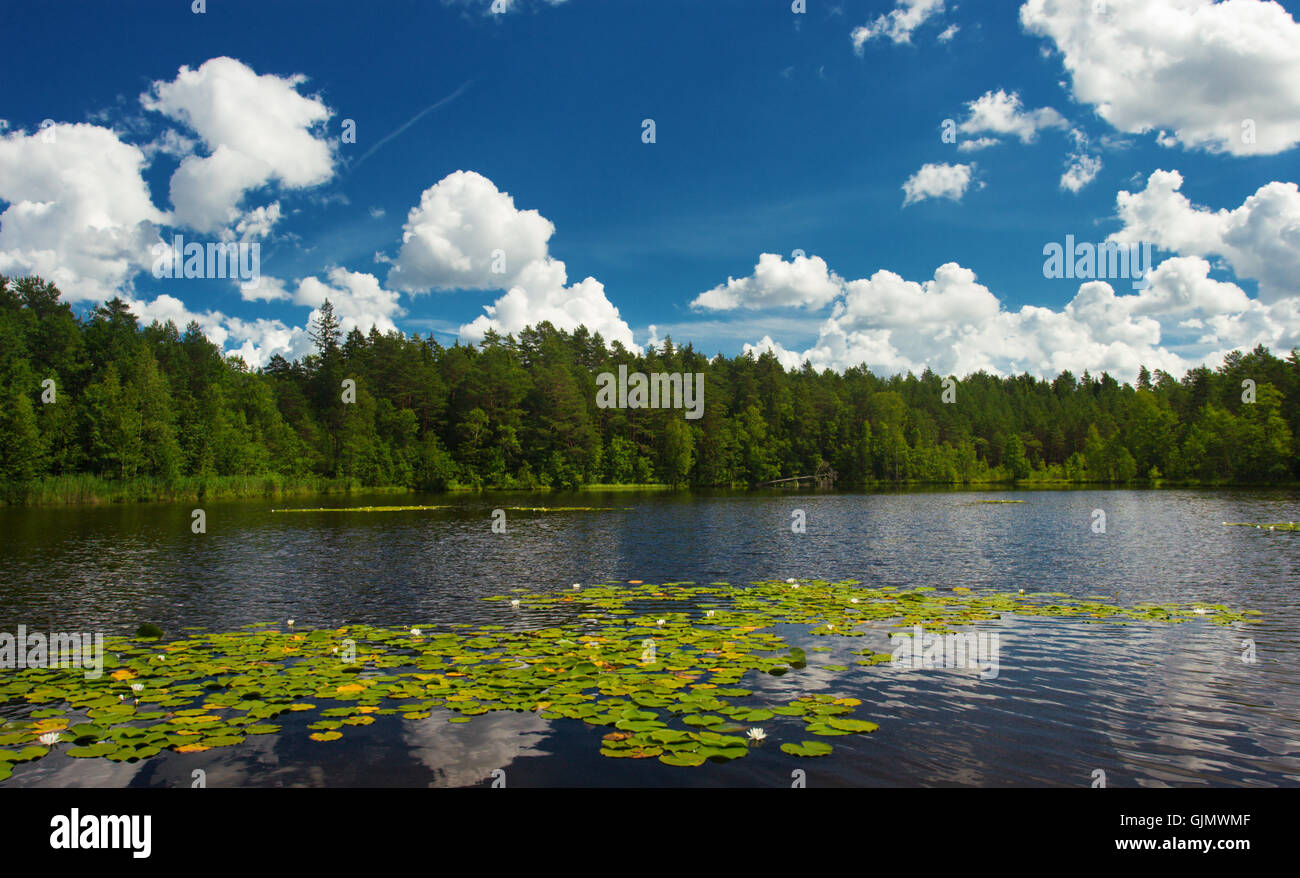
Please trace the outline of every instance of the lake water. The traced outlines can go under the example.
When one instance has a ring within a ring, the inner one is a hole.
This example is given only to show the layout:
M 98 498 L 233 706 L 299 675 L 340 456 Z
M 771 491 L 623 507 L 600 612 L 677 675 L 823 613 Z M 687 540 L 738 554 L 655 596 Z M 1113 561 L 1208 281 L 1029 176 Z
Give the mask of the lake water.
M 307 739 L 309 718 L 282 714 L 280 734 L 250 737 L 243 745 L 191 754 L 165 753 L 135 764 L 52 755 L 18 768 L 5 785 L 189 785 L 192 769 L 205 769 L 208 785 L 416 786 L 486 784 L 495 769 L 505 769 L 508 786 L 789 785 L 797 767 L 813 785 L 1091 785 L 1099 768 L 1110 786 L 1279 786 L 1300 780 L 1300 534 L 1227 527 L 1222 522 L 1300 521 L 1300 492 L 1293 490 L 1077 491 L 999 492 L 505 495 L 345 497 L 206 503 L 207 533 L 191 534 L 191 504 L 0 510 L 0 630 L 129 632 L 147 620 L 174 634 L 187 625 L 227 631 L 250 623 L 294 619 L 298 630 L 360 622 L 379 625 L 534 624 L 508 605 L 478 600 L 516 588 L 550 590 L 609 580 L 732 582 L 788 577 L 851 578 L 875 585 L 1067 592 L 1127 606 L 1144 601 L 1207 602 L 1264 612 L 1257 626 L 1088 624 L 1051 617 L 1007 617 L 981 627 L 1000 635 L 1000 672 L 985 680 L 975 671 L 854 666 L 850 648 L 890 651 L 887 625 L 808 657 L 808 667 L 779 677 L 753 673 L 741 684 L 773 698 L 815 691 L 862 699 L 853 716 L 880 724 L 873 734 L 835 737 L 831 756 L 801 760 L 779 752 L 784 733 L 804 738 L 797 717 L 764 722 L 770 740 L 743 759 L 689 769 L 598 755 L 603 726 L 503 711 L 450 725 L 443 710 L 422 721 L 387 715 L 325 747 Z M 359 513 L 271 511 L 278 507 L 386 505 L 453 504 L 446 510 Z M 507 533 L 491 532 L 493 508 L 542 505 L 616 507 L 609 512 L 507 512 Z M 806 514 L 806 534 L 791 533 L 793 510 Z M 1241 660 L 1246 637 L 1255 640 L 1256 662 Z M 1093 532 L 1096 509 L 1105 512 L 1105 534 Z M 978 500 L 1010 498 L 1023 503 L 982 505 Z M 798 629 L 780 632 L 807 647 Z

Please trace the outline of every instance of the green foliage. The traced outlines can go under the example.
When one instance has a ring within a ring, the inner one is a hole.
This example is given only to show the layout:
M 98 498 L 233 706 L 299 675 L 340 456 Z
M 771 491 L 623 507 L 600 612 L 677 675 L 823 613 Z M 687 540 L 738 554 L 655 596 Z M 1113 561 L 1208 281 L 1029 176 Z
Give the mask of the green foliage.
M 1280 359 L 1263 348 L 1228 355 L 1218 371 L 1198 366 L 1179 381 L 1162 371 L 1142 371 L 1136 388 L 1109 377 L 1063 373 L 1051 381 L 975 373 L 960 380 L 955 402 L 943 403 L 942 377 L 932 372 L 882 378 L 861 367 L 845 371 L 785 370 L 771 354 L 712 358 L 669 340 L 638 355 L 581 328 L 569 334 L 546 323 L 505 338 L 489 331 L 480 345 L 444 347 L 431 337 L 352 330 L 344 337 L 329 302 L 315 313 L 310 334 L 316 350 L 293 363 L 278 355 L 256 372 L 210 343 L 196 324 L 139 326 L 126 304 L 115 299 L 78 318 L 49 283 L 0 277 L 0 492 L 10 502 L 46 502 L 49 498 L 203 496 L 211 489 L 264 484 L 274 494 L 307 484 L 435 491 L 467 488 L 572 489 L 595 483 L 742 486 L 834 467 L 841 488 L 913 482 L 955 485 L 977 483 L 1281 482 L 1300 478 L 1300 354 Z M 596 375 L 623 365 L 632 373 L 704 373 L 703 417 L 688 420 L 681 409 L 621 409 L 596 406 Z M 1242 399 L 1245 379 L 1256 382 L 1254 402 Z M 345 379 L 356 381 L 354 401 L 341 396 Z M 57 390 L 53 402 L 42 397 L 47 380 Z
M 293 726 L 271 721 L 290 713 L 306 713 L 309 747 L 329 744 L 383 717 L 463 723 L 493 712 L 531 713 L 554 725 L 604 727 L 598 752 L 606 758 L 649 759 L 684 768 L 748 757 L 751 748 L 769 740 L 788 756 L 819 759 L 836 749 L 818 738 L 872 734 L 879 724 L 851 715 L 862 700 L 836 694 L 848 666 L 825 664 L 806 674 L 806 651 L 791 638 L 840 642 L 888 629 L 956 632 L 1012 614 L 1111 624 L 1216 624 L 1241 632 L 1262 621 L 1257 611 L 1236 611 L 1224 605 L 1142 604 L 1128 608 L 1058 593 L 1019 595 L 957 587 L 950 592 L 806 579 L 728 584 L 601 582 L 570 590 L 485 597 L 484 624 L 426 624 L 396 628 L 357 624 L 306 631 L 260 623 L 228 632 L 188 629 L 183 639 L 159 640 L 157 628 L 143 625 L 134 638 L 106 637 L 102 673 L 93 677 L 77 666 L 19 668 L 0 678 L 0 779 L 61 749 L 67 757 L 138 763 L 168 750 L 181 755 L 240 745 L 250 735 L 279 733 L 292 742 Z M 888 664 L 894 657 L 865 648 L 863 666 Z M 785 686 L 752 685 L 766 677 L 790 674 Z

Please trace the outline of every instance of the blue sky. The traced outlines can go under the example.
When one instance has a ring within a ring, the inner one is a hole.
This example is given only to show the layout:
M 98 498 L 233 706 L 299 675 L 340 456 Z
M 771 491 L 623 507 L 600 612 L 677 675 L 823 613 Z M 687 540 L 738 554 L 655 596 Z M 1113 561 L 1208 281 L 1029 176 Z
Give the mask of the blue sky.
M 771 348 L 786 361 L 840 369 L 863 362 L 883 373 L 930 366 L 942 372 L 1104 370 L 1129 378 L 1139 362 L 1173 371 L 1260 342 L 1284 350 L 1300 342 L 1300 198 L 1295 189 L 1300 122 L 1300 33 L 1293 4 L 1188 0 L 1033 0 L 1023 3 L 808 1 L 802 14 L 787 0 L 513 0 L 501 15 L 482 2 L 209 2 L 201 15 L 184 2 L 89 4 L 52 1 L 0 9 L 0 28 L 11 36 L 0 69 L 0 273 L 64 271 L 59 284 L 80 309 L 117 293 L 146 318 L 198 319 L 211 338 L 257 365 L 272 353 L 301 354 L 312 309 L 327 295 L 352 324 L 474 340 L 486 325 L 508 332 L 537 319 L 586 324 L 639 347 L 668 335 L 711 353 Z M 144 248 L 178 233 L 190 240 L 259 242 L 267 296 L 250 300 L 229 280 L 155 279 Z M 1126 279 L 1045 279 L 1043 247 L 1051 242 L 1103 240 L 1153 241 L 1160 267 L 1143 291 Z M 189 161 L 199 190 L 176 202 L 174 176 Z M 459 171 L 430 209 L 411 218 L 423 195 Z M 494 278 L 484 267 L 497 246 L 515 263 Z M 356 143 L 340 142 L 345 119 L 356 122 Z M 1161 63 L 1140 60 L 1145 45 L 1165 53 Z M 495 282 L 520 288 L 505 306 Z M 645 118 L 655 121 L 655 143 L 642 142 Z M 956 128 L 956 143 L 941 138 L 945 118 Z M 409 222 L 419 247 L 402 247 Z M 58 142 L 40 140 L 48 118 Z M 1116 196 L 1134 193 L 1126 213 Z M 1061 180 L 1076 165 L 1073 189 Z

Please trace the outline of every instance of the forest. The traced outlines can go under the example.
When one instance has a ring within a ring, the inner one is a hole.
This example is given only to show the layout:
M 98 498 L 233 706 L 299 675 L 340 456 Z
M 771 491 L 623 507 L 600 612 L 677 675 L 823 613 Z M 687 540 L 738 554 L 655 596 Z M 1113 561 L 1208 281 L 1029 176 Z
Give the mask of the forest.
M 38 278 L 0 278 L 0 494 L 7 503 L 78 502 L 110 495 L 144 498 L 321 490 L 575 489 L 591 485 L 744 486 L 832 467 L 842 488 L 911 484 L 1244 484 L 1290 482 L 1300 478 L 1300 359 L 1294 348 L 1282 359 L 1264 348 L 1230 354 L 1218 370 L 1199 366 L 1180 377 L 1142 369 L 1134 386 L 1102 375 L 1062 373 L 1051 379 L 978 373 L 957 378 L 945 402 L 945 377 L 929 372 L 881 378 L 862 366 L 845 371 L 785 370 L 771 354 L 711 357 L 668 340 L 639 354 L 580 329 L 567 333 L 545 323 L 512 336 L 488 335 L 480 345 L 445 344 L 416 334 L 343 332 L 328 302 L 310 327 L 315 351 L 292 363 L 278 355 L 257 371 L 223 353 L 196 326 L 142 325 L 119 298 L 77 315 L 53 285 Z M 597 375 L 623 365 L 634 371 L 704 374 L 703 417 L 686 420 L 681 409 L 607 409 L 596 405 Z

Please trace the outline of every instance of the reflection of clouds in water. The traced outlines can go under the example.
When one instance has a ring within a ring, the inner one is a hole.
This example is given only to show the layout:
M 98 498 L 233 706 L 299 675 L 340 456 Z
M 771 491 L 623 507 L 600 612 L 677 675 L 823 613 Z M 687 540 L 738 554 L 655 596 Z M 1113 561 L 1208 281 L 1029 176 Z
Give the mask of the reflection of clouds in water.
M 494 769 L 504 769 L 520 755 L 543 755 L 546 751 L 539 745 L 551 734 L 549 722 L 536 713 L 517 713 L 513 711 L 499 711 L 473 717 L 469 724 L 447 723 L 448 712 L 435 711 L 429 719 L 403 722 L 403 739 L 410 749 L 410 756 L 430 768 L 436 778 L 431 785 L 453 787 L 479 784 L 489 779 Z
M 325 774 L 322 766 L 299 761 L 286 765 L 274 750 L 281 735 L 249 735 L 244 742 L 233 748 L 226 747 L 190 754 L 166 754 L 154 760 L 157 764 L 150 780 L 154 786 L 189 787 L 194 784 L 193 771 L 198 768 L 206 772 L 205 783 L 208 788 L 234 788 L 247 786 L 268 787 L 325 787 Z
M 13 776 L 4 783 L 5 787 L 26 787 L 31 786 L 67 788 L 107 787 L 127 787 L 145 765 L 145 761 L 135 763 L 115 762 L 100 758 L 62 758 L 52 754 L 28 766 L 19 765 Z

